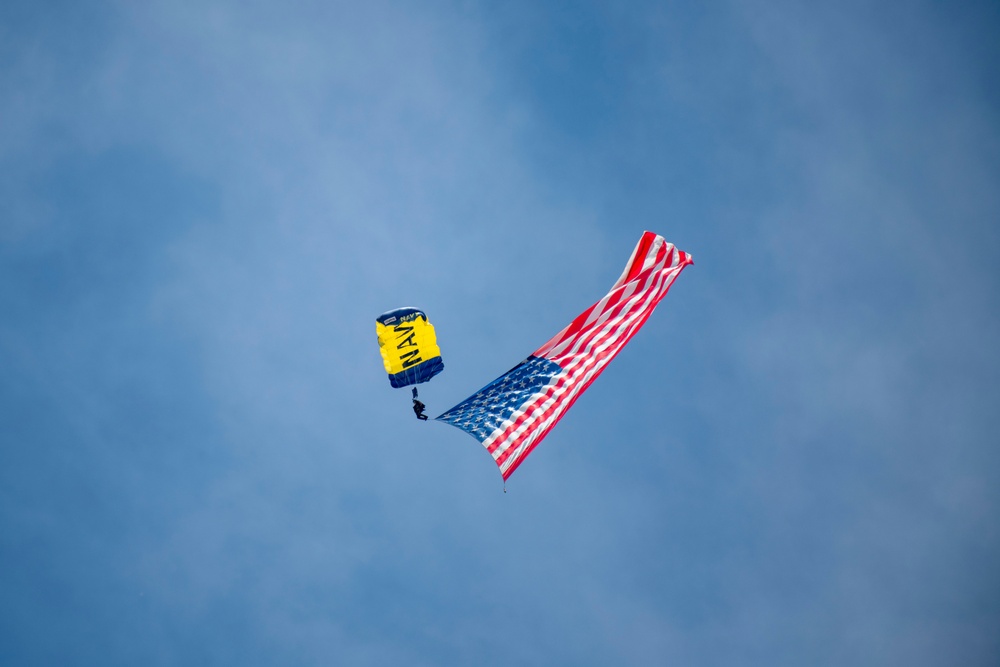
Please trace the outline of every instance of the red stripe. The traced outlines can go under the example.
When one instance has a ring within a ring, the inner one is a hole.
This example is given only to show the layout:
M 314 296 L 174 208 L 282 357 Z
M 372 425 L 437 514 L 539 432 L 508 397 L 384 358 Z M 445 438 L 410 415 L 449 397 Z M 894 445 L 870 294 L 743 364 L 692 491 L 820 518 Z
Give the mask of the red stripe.
M 635 260 L 630 264 L 628 273 L 622 283 L 631 282 L 641 270 L 649 251 L 656 239 L 656 235 L 647 231 L 642 236 L 637 246 L 635 253 Z
M 628 283 L 632 282 L 642 269 L 650 249 L 656 239 L 656 235 L 647 231 L 642 236 L 634 251 L 626 270 L 623 275 L 605 298 L 613 297 L 607 306 L 614 305 L 624 292 L 623 287 Z M 574 335 L 581 329 L 593 310 L 601 303 L 598 301 L 574 319 L 570 324 L 539 348 L 534 354 L 541 356 L 541 350 L 552 349 L 567 338 Z
M 595 308 L 600 305 L 606 299 L 608 300 L 591 323 L 584 328 L 585 316 L 578 317 L 570 328 L 574 329 L 572 333 L 568 331 L 549 343 L 535 351 L 534 355 L 549 358 L 553 350 L 563 346 L 565 342 L 584 334 L 609 312 L 614 312 L 615 308 L 619 307 L 625 294 L 636 281 L 631 281 L 614 290 L 600 301 L 589 308 L 582 314 L 588 317 L 592 315 Z M 645 283 L 629 293 L 628 300 L 640 297 L 645 289 Z M 562 356 L 562 352 L 555 356 Z
M 600 319 L 606 311 L 618 304 L 628 290 L 628 286 L 640 279 L 640 273 L 647 273 L 642 286 L 628 295 L 632 299 L 646 290 L 645 283 L 656 270 L 671 270 L 671 259 L 675 250 L 671 245 L 664 243 L 658 248 L 654 263 L 645 271 L 641 271 L 648 257 L 636 253 L 630 263 L 628 272 L 629 280 L 618 283 L 606 296 L 579 315 L 570 325 L 533 353 L 537 356 L 547 356 L 550 351 L 560 346 L 568 339 L 580 333 L 595 309 L 607 300 L 595 320 Z M 646 254 L 657 237 L 648 231 L 638 246 L 646 248 Z

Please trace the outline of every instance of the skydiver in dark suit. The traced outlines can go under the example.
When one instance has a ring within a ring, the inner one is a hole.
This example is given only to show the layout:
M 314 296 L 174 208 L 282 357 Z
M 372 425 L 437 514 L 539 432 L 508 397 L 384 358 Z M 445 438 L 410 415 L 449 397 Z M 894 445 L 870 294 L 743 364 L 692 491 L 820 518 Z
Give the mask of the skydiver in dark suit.
M 417 418 L 424 421 L 428 420 L 428 416 L 424 414 L 425 404 L 418 400 L 417 395 L 417 390 L 415 386 L 412 390 L 413 396 L 413 410 Z

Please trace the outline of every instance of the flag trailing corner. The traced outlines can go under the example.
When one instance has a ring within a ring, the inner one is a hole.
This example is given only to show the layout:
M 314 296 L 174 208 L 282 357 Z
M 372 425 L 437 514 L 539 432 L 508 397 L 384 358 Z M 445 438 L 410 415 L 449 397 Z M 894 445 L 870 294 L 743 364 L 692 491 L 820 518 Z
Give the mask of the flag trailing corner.
M 622 274 L 606 296 L 575 318 L 570 324 L 512 369 L 436 418 L 464 430 L 481 442 L 494 459 L 505 481 L 642 326 L 683 269 L 694 262 L 690 255 L 677 249 L 658 235 L 647 231 L 640 239 Z

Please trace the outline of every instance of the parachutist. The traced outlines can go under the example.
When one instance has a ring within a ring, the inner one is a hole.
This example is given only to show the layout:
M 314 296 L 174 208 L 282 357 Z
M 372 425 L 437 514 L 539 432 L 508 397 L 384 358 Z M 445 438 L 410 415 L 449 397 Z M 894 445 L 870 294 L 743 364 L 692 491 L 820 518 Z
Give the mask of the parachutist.
M 413 410 L 417 418 L 424 421 L 428 420 L 428 416 L 424 414 L 424 410 L 426 406 L 420 401 L 414 397 L 413 402 Z

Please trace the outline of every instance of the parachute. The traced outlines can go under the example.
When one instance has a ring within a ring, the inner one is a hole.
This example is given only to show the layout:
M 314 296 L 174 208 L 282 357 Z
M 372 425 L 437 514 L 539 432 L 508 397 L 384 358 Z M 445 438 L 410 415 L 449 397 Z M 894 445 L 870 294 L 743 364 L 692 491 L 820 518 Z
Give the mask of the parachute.
M 385 369 L 392 387 L 397 388 L 426 382 L 442 371 L 444 366 L 433 325 L 429 322 L 424 312 L 416 308 L 406 307 L 384 313 L 376 319 L 376 329 L 379 346 Z

